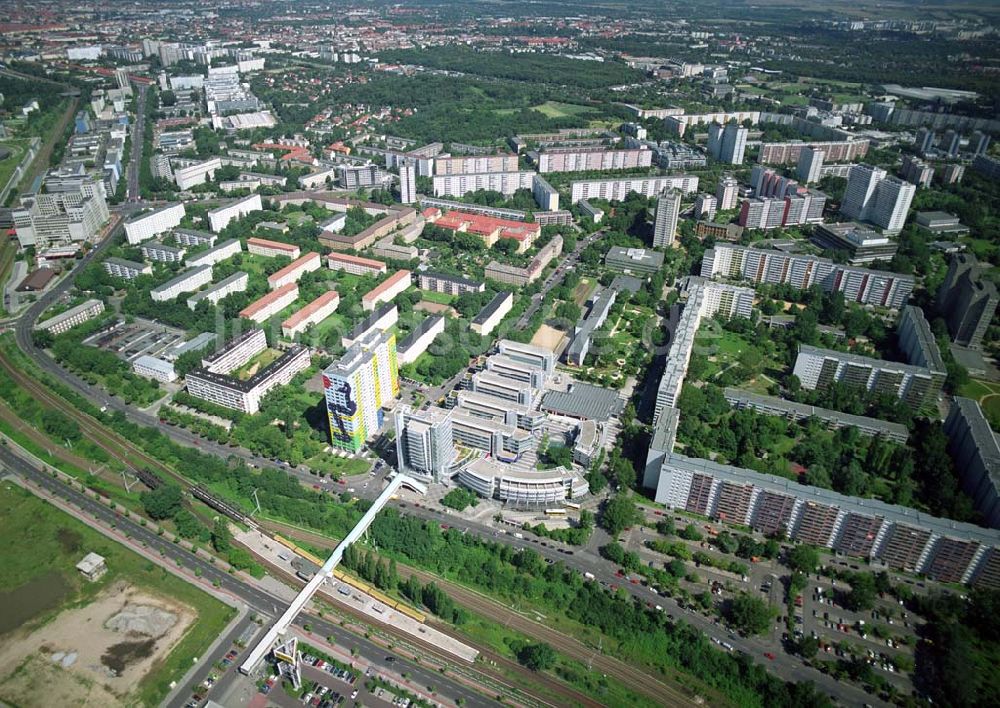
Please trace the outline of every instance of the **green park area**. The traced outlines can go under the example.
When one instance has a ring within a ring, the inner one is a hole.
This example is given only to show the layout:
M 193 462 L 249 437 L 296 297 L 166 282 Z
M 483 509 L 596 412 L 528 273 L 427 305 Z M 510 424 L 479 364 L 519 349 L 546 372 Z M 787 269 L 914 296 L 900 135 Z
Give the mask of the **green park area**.
M 974 378 L 960 388 L 959 395 L 978 401 L 991 425 L 995 430 L 1000 429 L 1000 383 L 991 382 Z
M 426 290 L 419 290 L 421 299 L 425 301 L 437 304 L 451 305 L 457 297 L 450 294 Z
M 13 174 L 17 166 L 23 158 L 28 148 L 28 140 L 9 139 L 0 141 L 0 191 L 5 187 Z
M 740 382 L 743 387 L 758 393 L 767 393 L 770 386 L 783 376 L 782 366 L 780 362 L 770 357 L 758 347 L 753 345 L 744 334 L 725 329 L 717 320 L 704 320 L 696 337 L 693 353 L 702 357 L 699 361 L 704 363 L 704 370 L 698 372 L 698 378 L 722 386 Z
M 0 550 L 4 571 L 0 580 L 0 646 L 18 646 L 17 656 L 7 656 L 0 680 L 0 700 L 15 706 L 36 702 L 44 691 L 54 702 L 66 691 L 78 697 L 83 693 L 100 702 L 110 700 L 117 704 L 156 705 L 164 698 L 172 682 L 179 681 L 192 663 L 223 630 L 235 611 L 184 581 L 13 484 L 5 483 L 0 489 L 0 534 L 5 541 Z M 128 647 L 144 637 L 121 634 L 120 638 L 104 626 L 131 598 L 153 604 L 177 617 L 176 625 L 185 629 L 170 643 L 168 629 L 163 641 L 146 643 L 143 651 L 129 652 Z M 114 680 L 98 680 L 97 667 L 89 666 L 85 658 L 101 642 L 109 643 L 97 658 L 105 666 L 119 658 L 124 663 L 123 676 L 129 676 L 130 665 L 147 667 L 132 684 L 119 689 Z M 105 557 L 108 571 L 95 582 L 89 582 L 75 569 L 76 564 L 90 551 Z M 78 651 L 82 660 L 68 666 L 52 663 L 50 653 L 58 651 Z M 159 645 L 166 647 L 161 656 L 157 654 Z
M 562 118 L 597 112 L 593 107 L 550 100 L 538 105 L 532 106 L 531 109 L 542 113 L 548 117 L 553 118 Z

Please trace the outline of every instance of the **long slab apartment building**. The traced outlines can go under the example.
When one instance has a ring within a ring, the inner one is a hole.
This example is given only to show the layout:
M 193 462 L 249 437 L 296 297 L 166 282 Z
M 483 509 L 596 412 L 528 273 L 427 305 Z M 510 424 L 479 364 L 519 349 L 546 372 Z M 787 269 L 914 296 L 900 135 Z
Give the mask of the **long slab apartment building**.
M 960 582 L 1000 588 L 1000 533 L 972 525 L 933 517 L 915 510 L 870 499 L 851 497 L 828 490 L 796 483 L 784 478 L 686 456 L 667 451 L 655 480 L 656 502 L 728 523 L 747 526 L 766 534 L 785 531 L 792 540 L 833 549 L 843 554 L 876 560 L 898 569 L 923 574 L 943 582 Z
M 692 194 L 698 191 L 699 179 L 697 175 L 667 175 L 648 177 L 643 176 L 622 178 L 580 180 L 571 182 L 571 203 L 576 204 L 582 200 L 595 199 L 603 199 L 609 201 L 623 201 L 632 191 L 647 197 L 658 197 L 664 190 L 676 189 L 685 194 Z
M 647 147 L 619 149 L 610 149 L 602 147 L 583 148 L 567 147 L 547 147 L 537 151 L 528 152 L 528 156 L 537 166 L 539 173 L 545 173 L 579 171 L 602 171 L 620 169 L 631 169 L 651 166 L 653 153 Z
M 216 404 L 248 414 L 256 414 L 259 410 L 261 401 L 268 392 L 278 386 L 287 385 L 295 376 L 310 365 L 310 353 L 307 347 L 292 345 L 281 354 L 276 360 L 245 380 L 229 375 L 246 364 L 267 348 L 265 333 L 260 329 L 253 329 L 232 340 L 218 352 L 202 360 L 202 367 L 186 375 L 186 385 L 191 395 Z
M 760 150 L 758 162 L 762 164 L 798 164 L 803 150 L 807 148 L 823 151 L 823 162 L 850 162 L 866 157 L 869 147 L 869 142 L 866 138 L 856 140 L 814 142 L 810 141 L 793 141 L 769 143 L 763 143 Z
M 891 308 L 900 308 L 905 304 L 914 287 L 914 277 L 896 273 L 842 265 L 827 259 L 812 256 L 790 254 L 779 251 L 749 247 L 733 244 L 718 244 L 704 253 L 700 276 L 708 278 L 719 277 L 756 283 L 787 284 L 800 289 L 807 289 L 817 284 L 826 292 L 841 291 L 848 301 Z

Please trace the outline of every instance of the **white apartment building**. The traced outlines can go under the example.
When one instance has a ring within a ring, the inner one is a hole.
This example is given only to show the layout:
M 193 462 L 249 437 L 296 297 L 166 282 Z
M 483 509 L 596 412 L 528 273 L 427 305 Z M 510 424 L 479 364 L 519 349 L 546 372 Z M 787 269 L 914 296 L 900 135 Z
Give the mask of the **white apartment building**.
M 255 194 L 230 204 L 208 212 L 208 217 L 211 229 L 216 232 L 220 232 L 223 229 L 234 219 L 240 218 L 254 211 L 259 211 L 263 209 L 262 201 L 259 194 Z
M 470 192 L 481 190 L 498 191 L 506 196 L 510 196 L 520 189 L 531 189 L 533 180 L 536 174 L 534 171 L 511 171 L 509 172 L 499 172 L 449 175 L 434 175 L 433 180 L 434 196 L 462 196 Z
M 374 310 L 379 303 L 390 301 L 411 286 L 412 282 L 410 271 L 402 268 L 362 297 L 362 305 L 365 310 L 370 311 Z
M 652 151 L 643 146 L 639 148 L 623 149 L 610 149 L 601 147 L 591 148 L 545 148 L 535 153 L 529 153 L 533 158 L 540 173 L 579 171 L 632 169 L 652 166 Z
M 716 197 L 705 193 L 701 193 L 696 197 L 695 204 L 695 218 L 709 220 L 713 219 L 718 210 L 718 201 Z
M 723 211 L 735 208 L 739 197 L 739 182 L 734 178 L 730 176 L 720 179 L 717 188 L 716 197 L 718 204 L 718 209 Z
M 224 373 L 214 373 L 205 369 L 200 369 L 190 372 L 186 378 L 187 389 L 191 395 L 221 406 L 252 415 L 259 411 L 261 401 L 270 390 L 279 386 L 286 385 L 300 372 L 308 368 L 310 361 L 310 352 L 308 348 L 297 345 L 293 345 L 276 360 L 246 380 L 241 380 L 227 375 L 232 369 Z
M 916 186 L 892 176 L 888 176 L 884 169 L 862 164 L 851 168 L 840 213 L 853 219 L 870 222 L 890 233 L 901 231 L 916 190 Z
M 657 201 L 653 240 L 653 247 L 671 247 L 676 239 L 677 228 L 681 205 L 681 192 L 671 189 L 662 193 Z
M 19 206 L 12 209 L 11 215 L 19 244 L 22 248 L 31 246 L 41 251 L 60 246 L 91 240 L 109 219 L 110 215 L 104 195 L 103 183 L 84 181 L 78 190 L 54 193 L 41 193 L 22 198 Z
M 204 245 L 213 246 L 218 239 L 218 235 L 207 232 L 190 229 L 177 228 L 173 232 L 174 239 L 180 246 L 193 247 L 198 247 Z
M 114 257 L 110 257 L 102 262 L 102 266 L 109 275 L 127 280 L 132 280 L 141 275 L 152 275 L 152 269 L 150 265 L 143 263 L 139 263 Z
M 290 338 L 306 330 L 309 326 L 318 324 L 331 315 L 338 307 L 340 300 L 339 294 L 335 291 L 327 291 L 295 313 L 281 324 L 283 336 Z
M 188 267 L 194 266 L 213 265 L 242 252 L 242 243 L 237 239 L 229 239 L 207 250 L 188 257 L 185 262 Z
M 424 320 L 406 337 L 397 344 L 397 357 L 400 365 L 413 363 L 420 355 L 424 353 L 438 335 L 444 332 L 446 323 L 445 318 L 440 315 L 432 315 Z
M 321 266 L 321 259 L 318 253 L 314 252 L 309 252 L 278 271 L 268 276 L 268 285 L 272 290 L 288 284 L 297 283 L 306 273 L 318 270 Z
M 398 307 L 392 303 L 385 303 L 364 320 L 356 325 L 348 335 L 342 336 L 341 342 L 343 347 L 348 348 L 356 342 L 366 338 L 370 333 L 386 331 L 398 322 Z
M 194 311 L 200 302 L 206 301 L 214 305 L 229 295 L 238 292 L 243 292 L 247 290 L 249 279 L 248 273 L 240 271 L 235 273 L 188 298 L 187 306 Z
M 379 275 L 387 272 L 387 267 L 385 263 L 381 261 L 335 252 L 331 252 L 327 257 L 328 267 L 332 270 L 338 270 L 357 275 Z
M 221 158 L 214 157 L 207 160 L 173 167 L 174 179 L 179 189 L 186 190 L 198 185 L 203 184 L 214 177 L 215 171 L 222 168 Z
M 102 300 L 90 299 L 82 303 L 35 325 L 34 329 L 42 331 L 48 331 L 55 335 L 62 334 L 77 325 L 99 316 L 106 309 Z
M 183 203 L 175 203 L 154 210 L 150 212 L 138 215 L 126 221 L 125 226 L 126 238 L 129 244 L 136 245 L 155 237 L 178 226 L 185 215 L 185 209 Z
M 296 245 L 255 237 L 247 239 L 247 249 L 249 253 L 266 257 L 271 257 L 286 256 L 293 260 L 300 258 L 300 248 Z
M 451 412 L 438 408 L 430 408 L 414 411 L 410 406 L 402 405 L 393 412 L 396 434 L 397 459 L 402 472 L 424 478 L 437 480 L 448 473 L 456 455 L 451 425 Z
M 581 200 L 594 199 L 604 199 L 610 201 L 623 201 L 631 191 L 649 197 L 654 197 L 668 189 L 675 189 L 684 194 L 692 194 L 698 191 L 699 178 L 695 175 L 667 175 L 663 176 L 584 180 L 571 182 L 571 203 L 575 204 Z
M 287 283 L 266 294 L 240 311 L 239 317 L 262 323 L 296 301 L 299 295 L 299 290 L 296 283 Z
M 486 336 L 496 328 L 513 307 L 513 292 L 505 291 L 497 294 L 477 315 L 470 324 L 470 328 L 481 336 Z
M 435 175 L 477 174 L 513 172 L 518 171 L 518 156 L 513 154 L 439 157 L 435 160 Z
M 559 211 L 559 193 L 550 183 L 538 174 L 533 178 L 532 185 L 532 190 L 534 199 L 542 210 L 551 211 Z
M 182 262 L 187 249 L 166 245 L 156 241 L 142 244 L 140 248 L 143 258 L 153 261 L 162 262 Z
M 132 363 L 133 372 L 138 375 L 163 383 L 170 383 L 176 380 L 178 377 L 172 363 L 149 355 L 143 355 L 136 358 Z
M 417 200 L 416 178 L 418 168 L 415 162 L 410 161 L 406 161 L 399 166 L 400 196 L 400 201 L 404 204 L 411 204 Z
M 150 296 L 153 301 L 159 302 L 171 300 L 182 294 L 194 291 L 211 282 L 212 278 L 212 265 L 203 265 L 186 269 L 180 275 L 150 291 Z

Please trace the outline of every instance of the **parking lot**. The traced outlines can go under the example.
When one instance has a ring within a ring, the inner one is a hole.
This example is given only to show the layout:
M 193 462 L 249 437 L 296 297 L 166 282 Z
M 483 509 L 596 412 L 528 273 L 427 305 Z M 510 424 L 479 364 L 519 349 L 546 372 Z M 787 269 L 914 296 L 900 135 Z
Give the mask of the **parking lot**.
M 121 319 L 111 328 L 97 333 L 84 340 L 85 344 L 97 347 L 113 353 L 130 363 L 143 354 L 162 358 L 185 341 L 185 331 L 142 319 L 136 319 L 128 324 Z

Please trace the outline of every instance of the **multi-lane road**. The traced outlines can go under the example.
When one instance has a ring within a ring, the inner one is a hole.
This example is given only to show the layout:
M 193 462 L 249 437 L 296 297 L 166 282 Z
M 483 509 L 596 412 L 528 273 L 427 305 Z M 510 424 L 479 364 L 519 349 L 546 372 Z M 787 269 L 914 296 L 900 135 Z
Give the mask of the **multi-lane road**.
M 138 94 L 137 98 L 135 127 L 131 140 L 131 154 L 129 160 L 127 180 L 128 202 L 140 202 L 139 180 L 140 170 L 144 147 L 144 134 L 146 129 L 146 111 L 145 107 L 148 89 L 147 84 L 138 84 Z
M 106 527 L 114 525 L 137 544 L 159 554 L 169 562 L 188 569 L 223 593 L 237 599 L 262 615 L 273 616 L 288 607 L 286 601 L 256 585 L 229 574 L 207 560 L 188 551 L 54 477 L 36 469 L 32 463 L 22 458 L 7 446 L 0 446 L 0 462 L 7 472 L 15 474 L 81 510 L 87 519 L 96 519 Z M 434 686 L 436 691 L 452 701 L 461 699 L 464 705 L 485 707 L 494 704 L 491 700 L 441 673 L 398 655 L 387 661 L 389 654 L 385 648 L 363 637 L 347 631 L 338 624 L 304 612 L 293 623 L 303 631 L 308 624 L 309 631 L 345 647 L 356 648 L 360 657 L 378 673 L 397 680 L 406 672 L 412 681 L 424 686 Z M 208 657 L 206 673 L 220 656 Z M 199 671 L 192 681 L 194 685 L 204 678 Z M 219 646 L 222 654 L 229 648 L 224 642 Z

